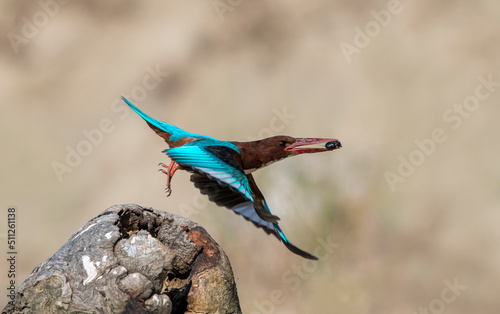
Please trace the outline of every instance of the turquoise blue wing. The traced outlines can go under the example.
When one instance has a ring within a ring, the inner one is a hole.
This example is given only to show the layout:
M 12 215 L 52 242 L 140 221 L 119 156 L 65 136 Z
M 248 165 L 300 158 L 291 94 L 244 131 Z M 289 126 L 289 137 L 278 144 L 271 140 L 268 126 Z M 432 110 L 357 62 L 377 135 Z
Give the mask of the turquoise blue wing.
M 208 195 L 210 200 L 221 206 L 231 208 L 241 203 L 248 202 L 252 203 L 256 213 L 261 219 L 270 222 L 276 222 L 280 218 L 272 215 L 270 211 L 263 206 L 260 194 L 256 197 L 255 192 L 259 189 L 249 181 L 248 176 L 244 172 L 241 165 L 241 157 L 238 148 L 233 144 L 229 142 L 214 140 L 199 140 L 182 146 L 169 149 L 165 151 L 170 158 L 187 170 L 199 175 L 190 177 L 198 189 L 204 194 Z
M 196 144 L 198 142 L 194 142 L 181 146 L 165 150 L 165 153 L 173 160 L 182 166 L 190 168 L 194 172 L 201 173 L 229 186 L 240 193 L 247 201 L 254 202 L 253 194 L 248 181 L 243 171 L 229 164 L 206 149 L 204 145 Z M 222 141 L 203 141 L 206 142 L 212 142 L 213 145 L 205 145 L 207 146 L 215 146 Z M 234 154 L 238 154 L 235 150 Z

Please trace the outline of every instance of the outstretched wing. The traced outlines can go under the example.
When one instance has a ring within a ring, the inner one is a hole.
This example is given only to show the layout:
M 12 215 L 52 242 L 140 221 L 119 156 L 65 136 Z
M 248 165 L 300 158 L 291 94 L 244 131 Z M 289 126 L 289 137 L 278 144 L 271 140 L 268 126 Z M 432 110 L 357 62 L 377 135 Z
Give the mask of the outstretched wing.
M 287 248 L 294 253 L 306 258 L 315 260 L 317 258 L 291 244 L 281 229 L 277 222 L 272 223 L 261 219 L 257 213 L 253 203 L 244 198 L 241 194 L 234 193 L 232 189 L 226 184 L 212 180 L 206 175 L 194 172 L 191 176 L 191 180 L 203 195 L 207 195 L 210 201 L 233 210 L 236 213 L 242 216 L 247 220 L 253 223 L 256 227 L 261 228 L 268 234 L 272 234 L 282 241 Z M 247 178 L 255 193 L 262 197 L 262 204 L 266 210 L 270 212 L 267 204 L 260 191 L 255 184 L 255 182 L 251 174 L 247 174 Z
M 257 215 L 263 220 L 271 223 L 279 220 L 279 217 L 272 215 L 268 208 L 261 205 L 259 201 L 255 199 L 254 194 L 246 175 L 241 167 L 241 162 L 239 153 L 233 148 L 231 143 L 214 140 L 201 140 L 178 147 L 175 147 L 164 151 L 170 158 L 179 164 L 185 169 L 204 177 L 204 190 L 207 195 L 212 195 L 210 199 L 220 206 L 224 206 L 230 208 L 243 203 L 248 203 L 253 204 Z M 215 187 L 225 187 L 222 195 L 217 189 L 209 190 Z M 218 184 L 216 185 L 209 185 L 210 182 Z M 199 187 L 203 183 L 198 183 Z
M 277 222 L 272 223 L 276 235 L 284 244 L 289 250 L 296 254 L 308 259 L 317 260 L 316 257 L 300 249 L 291 243 L 287 238 Z M 249 181 L 251 187 L 257 197 L 262 200 L 263 205 L 267 211 L 270 211 L 266 201 L 262 193 L 258 188 L 253 178 L 252 174 L 248 174 L 247 177 Z
M 277 235 L 274 231 L 273 222 L 268 222 L 260 218 L 254 207 L 254 203 L 245 198 L 244 196 L 238 193 L 234 193 L 234 190 L 226 184 L 221 183 L 213 180 L 207 176 L 201 173 L 195 173 L 191 175 L 191 180 L 194 184 L 196 188 L 200 189 L 201 194 L 208 196 L 209 200 L 220 206 L 222 206 L 232 210 L 236 213 L 243 216 L 247 220 L 253 223 L 257 227 L 262 228 L 267 234 L 272 233 Z

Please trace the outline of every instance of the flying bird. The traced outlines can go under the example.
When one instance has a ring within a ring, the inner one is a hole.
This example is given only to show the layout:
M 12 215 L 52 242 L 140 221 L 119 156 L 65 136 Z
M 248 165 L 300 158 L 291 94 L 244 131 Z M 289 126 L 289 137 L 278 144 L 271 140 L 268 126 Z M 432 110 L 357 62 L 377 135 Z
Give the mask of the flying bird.
M 274 234 L 292 252 L 308 259 L 318 260 L 316 257 L 298 248 L 289 241 L 278 224 L 279 217 L 272 214 L 262 193 L 257 186 L 252 174 L 256 170 L 289 157 L 307 153 L 314 153 L 335 150 L 340 148 L 341 144 L 337 139 L 321 138 L 296 138 L 282 135 L 249 142 L 223 141 L 207 136 L 187 132 L 173 125 L 151 118 L 122 96 L 123 101 L 141 117 L 161 137 L 165 140 L 170 148 L 163 151 L 171 159 L 171 163 L 167 165 L 160 163 L 162 167 L 161 171 L 167 175 L 167 185 L 166 190 L 169 196 L 171 192 L 171 181 L 174 174 L 179 169 L 191 172 L 191 180 L 201 193 L 208 196 L 209 200 L 220 206 L 229 208 L 269 234 Z

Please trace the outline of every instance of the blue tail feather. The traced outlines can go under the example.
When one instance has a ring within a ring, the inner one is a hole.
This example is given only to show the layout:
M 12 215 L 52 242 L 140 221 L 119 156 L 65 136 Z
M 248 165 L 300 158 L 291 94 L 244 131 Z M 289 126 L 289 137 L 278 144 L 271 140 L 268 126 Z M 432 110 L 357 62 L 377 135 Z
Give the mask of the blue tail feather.
M 208 137 L 201 135 L 190 133 L 183 130 L 173 125 L 152 118 L 146 114 L 129 101 L 129 100 L 122 96 L 122 100 L 142 118 L 147 122 L 157 128 L 171 135 L 169 140 L 176 141 L 184 137 L 208 138 Z

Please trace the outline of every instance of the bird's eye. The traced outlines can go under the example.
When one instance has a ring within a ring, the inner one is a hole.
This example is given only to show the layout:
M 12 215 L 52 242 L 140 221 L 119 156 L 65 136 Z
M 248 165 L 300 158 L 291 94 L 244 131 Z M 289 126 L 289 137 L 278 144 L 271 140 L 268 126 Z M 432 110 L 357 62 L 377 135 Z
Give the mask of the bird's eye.
M 279 144 L 279 146 L 284 147 L 286 146 L 286 142 L 284 141 L 280 141 Z

